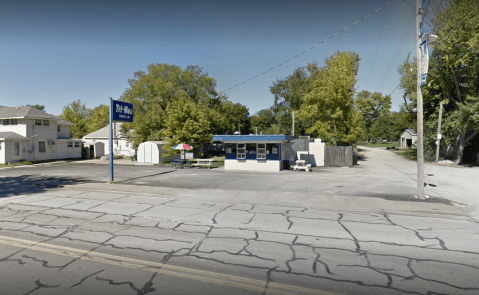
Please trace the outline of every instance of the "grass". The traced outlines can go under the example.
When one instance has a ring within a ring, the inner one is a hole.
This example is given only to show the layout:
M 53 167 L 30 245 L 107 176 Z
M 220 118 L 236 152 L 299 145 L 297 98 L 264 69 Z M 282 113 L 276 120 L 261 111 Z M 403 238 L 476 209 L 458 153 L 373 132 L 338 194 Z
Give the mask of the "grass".
M 417 160 L 417 149 L 409 148 L 401 148 L 397 150 L 393 150 L 395 153 L 407 159 L 415 161 Z
M 360 143 L 357 145 L 368 147 L 400 147 L 400 143 L 398 142 L 388 142 L 386 143 Z
M 0 164 L 0 168 L 11 167 L 11 165 L 5 164 Z

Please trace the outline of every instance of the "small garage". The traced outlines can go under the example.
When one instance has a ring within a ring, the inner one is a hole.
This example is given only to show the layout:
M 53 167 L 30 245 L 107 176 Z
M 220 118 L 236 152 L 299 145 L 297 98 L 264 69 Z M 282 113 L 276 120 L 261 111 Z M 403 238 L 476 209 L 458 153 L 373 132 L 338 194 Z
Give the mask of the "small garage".
M 411 147 L 416 146 L 417 142 L 417 135 L 416 130 L 412 129 L 407 129 L 401 134 L 400 141 L 400 147 L 404 148 L 407 147 Z
M 85 141 L 84 143 L 83 141 L 83 146 L 87 148 L 87 158 L 91 158 L 100 157 L 104 155 L 104 151 L 105 149 L 104 144 L 103 142 Z
M 138 146 L 137 155 L 137 163 L 151 163 L 155 164 L 169 162 L 173 161 L 175 159 L 181 156 L 178 154 L 167 156 L 163 156 L 167 151 L 163 150 L 164 142 L 162 141 L 148 141 L 142 143 Z

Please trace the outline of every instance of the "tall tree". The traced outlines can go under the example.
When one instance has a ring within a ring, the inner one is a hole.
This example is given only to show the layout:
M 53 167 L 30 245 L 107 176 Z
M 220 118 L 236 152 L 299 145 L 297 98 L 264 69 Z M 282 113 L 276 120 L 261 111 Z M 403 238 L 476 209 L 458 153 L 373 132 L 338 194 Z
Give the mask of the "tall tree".
M 360 114 L 364 123 L 366 140 L 370 141 L 374 137 L 378 138 L 377 128 L 373 135 L 371 129 L 376 121 L 382 113 L 383 120 L 386 118 L 390 118 L 391 97 L 387 95 L 382 95 L 381 93 L 377 92 L 372 93 L 366 90 L 362 90 L 357 96 L 355 100 L 355 105 L 356 109 Z
M 310 120 L 315 123 L 305 131 L 314 136 L 320 137 L 329 144 L 335 145 L 340 144 L 350 144 L 360 140 L 364 137 L 363 124 L 359 112 L 356 111 L 353 106 L 354 87 L 359 66 L 360 59 L 357 53 L 351 52 L 337 52 L 325 61 L 326 65 L 322 68 L 312 75 L 312 89 L 304 98 L 298 114 L 299 119 L 304 120 Z
M 479 122 L 477 122 L 476 115 L 479 111 L 479 105 L 477 101 L 479 97 L 479 22 L 477 17 L 479 13 L 479 6 L 476 0 L 451 0 L 439 9 L 433 17 L 431 23 L 434 30 L 438 37 L 438 41 L 434 44 L 427 85 L 423 87 L 425 116 L 426 126 L 429 120 L 437 121 L 437 115 L 440 102 L 444 102 L 443 125 L 445 130 L 455 131 L 443 134 L 450 139 L 441 140 L 441 144 L 448 142 L 455 142 L 456 163 L 462 163 L 463 154 L 465 145 L 475 136 L 479 133 Z M 424 136 L 431 142 L 434 137 L 434 133 Z
M 271 108 L 274 114 L 275 119 L 275 123 L 279 132 L 287 134 L 291 133 L 292 125 L 292 111 L 299 111 L 299 110 L 303 102 L 303 97 L 311 90 L 312 86 L 311 75 L 316 72 L 318 68 L 316 63 L 309 63 L 306 68 L 304 67 L 299 67 L 290 75 L 284 78 L 276 80 L 270 88 L 270 92 L 274 95 L 274 103 Z M 299 120 L 295 117 L 295 133 L 300 134 L 304 134 L 308 125 L 309 120 L 307 121 Z
M 92 110 L 91 110 L 89 115 L 86 121 L 87 133 L 90 133 L 100 129 L 108 125 L 109 123 L 109 106 L 105 105 L 101 105 L 96 107 Z
M 168 103 L 165 114 L 164 122 L 164 128 L 162 131 L 162 137 L 166 142 L 164 148 L 167 150 L 173 146 L 180 143 L 186 143 L 192 145 L 194 152 L 200 152 L 199 148 L 205 144 L 212 142 L 212 136 L 210 128 L 210 122 L 207 116 L 207 111 L 204 106 L 198 106 L 195 102 L 188 98 L 186 94 L 184 94 L 174 100 L 170 100 Z M 170 150 L 169 154 L 173 154 L 180 151 Z
M 80 99 L 68 104 L 64 107 L 60 116 L 63 119 L 74 124 L 70 129 L 70 133 L 71 137 L 76 138 L 81 138 L 88 133 L 87 131 L 86 121 L 90 114 L 90 110 L 82 103 Z

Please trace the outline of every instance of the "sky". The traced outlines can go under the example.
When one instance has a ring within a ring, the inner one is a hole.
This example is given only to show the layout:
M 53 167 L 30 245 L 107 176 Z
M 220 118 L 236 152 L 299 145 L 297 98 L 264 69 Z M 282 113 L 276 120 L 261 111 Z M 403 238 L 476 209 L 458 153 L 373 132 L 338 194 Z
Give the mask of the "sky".
M 392 95 L 393 111 L 397 111 L 403 101 L 400 88 L 393 91 L 399 83 L 397 68 L 409 55 L 415 57 L 415 0 L 398 0 L 376 12 L 391 0 L 347 0 L 299 1 L 287 0 L 255 1 L 169 1 L 157 0 L 113 1 L 97 0 L 93 1 L 2 0 L 0 6 L 0 105 L 13 106 L 32 104 L 46 105 L 45 111 L 58 116 L 66 105 L 78 99 L 89 108 L 109 103 L 109 98 L 118 99 L 129 86 L 128 82 L 137 70 L 147 71 L 147 66 L 156 63 L 174 64 L 185 68 L 189 65 L 198 65 L 217 82 L 217 91 L 225 93 L 231 101 L 247 106 L 251 115 L 273 104 L 274 99 L 269 89 L 274 81 L 288 76 L 297 68 L 316 61 L 320 67 L 324 64 L 324 60 L 338 51 L 355 51 L 361 58 L 356 86 L 357 92 L 364 90 Z M 342 30 L 369 15 L 370 16 L 346 30 Z M 322 42 L 340 31 L 339 35 Z

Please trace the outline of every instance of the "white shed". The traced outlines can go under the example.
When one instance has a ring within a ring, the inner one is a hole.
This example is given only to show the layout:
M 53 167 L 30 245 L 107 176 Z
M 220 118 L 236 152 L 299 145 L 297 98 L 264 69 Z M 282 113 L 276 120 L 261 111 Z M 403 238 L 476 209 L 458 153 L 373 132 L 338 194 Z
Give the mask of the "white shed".
M 400 147 L 402 147 L 402 148 L 415 146 L 417 143 L 417 135 L 416 130 L 412 129 L 407 129 L 401 134 L 400 141 Z
M 174 160 L 180 158 L 180 155 L 178 154 L 167 156 L 163 156 L 167 151 L 163 150 L 164 142 L 162 141 L 149 141 L 141 143 L 138 147 L 137 154 L 137 162 L 140 163 L 155 163 L 153 164 L 169 162 Z

